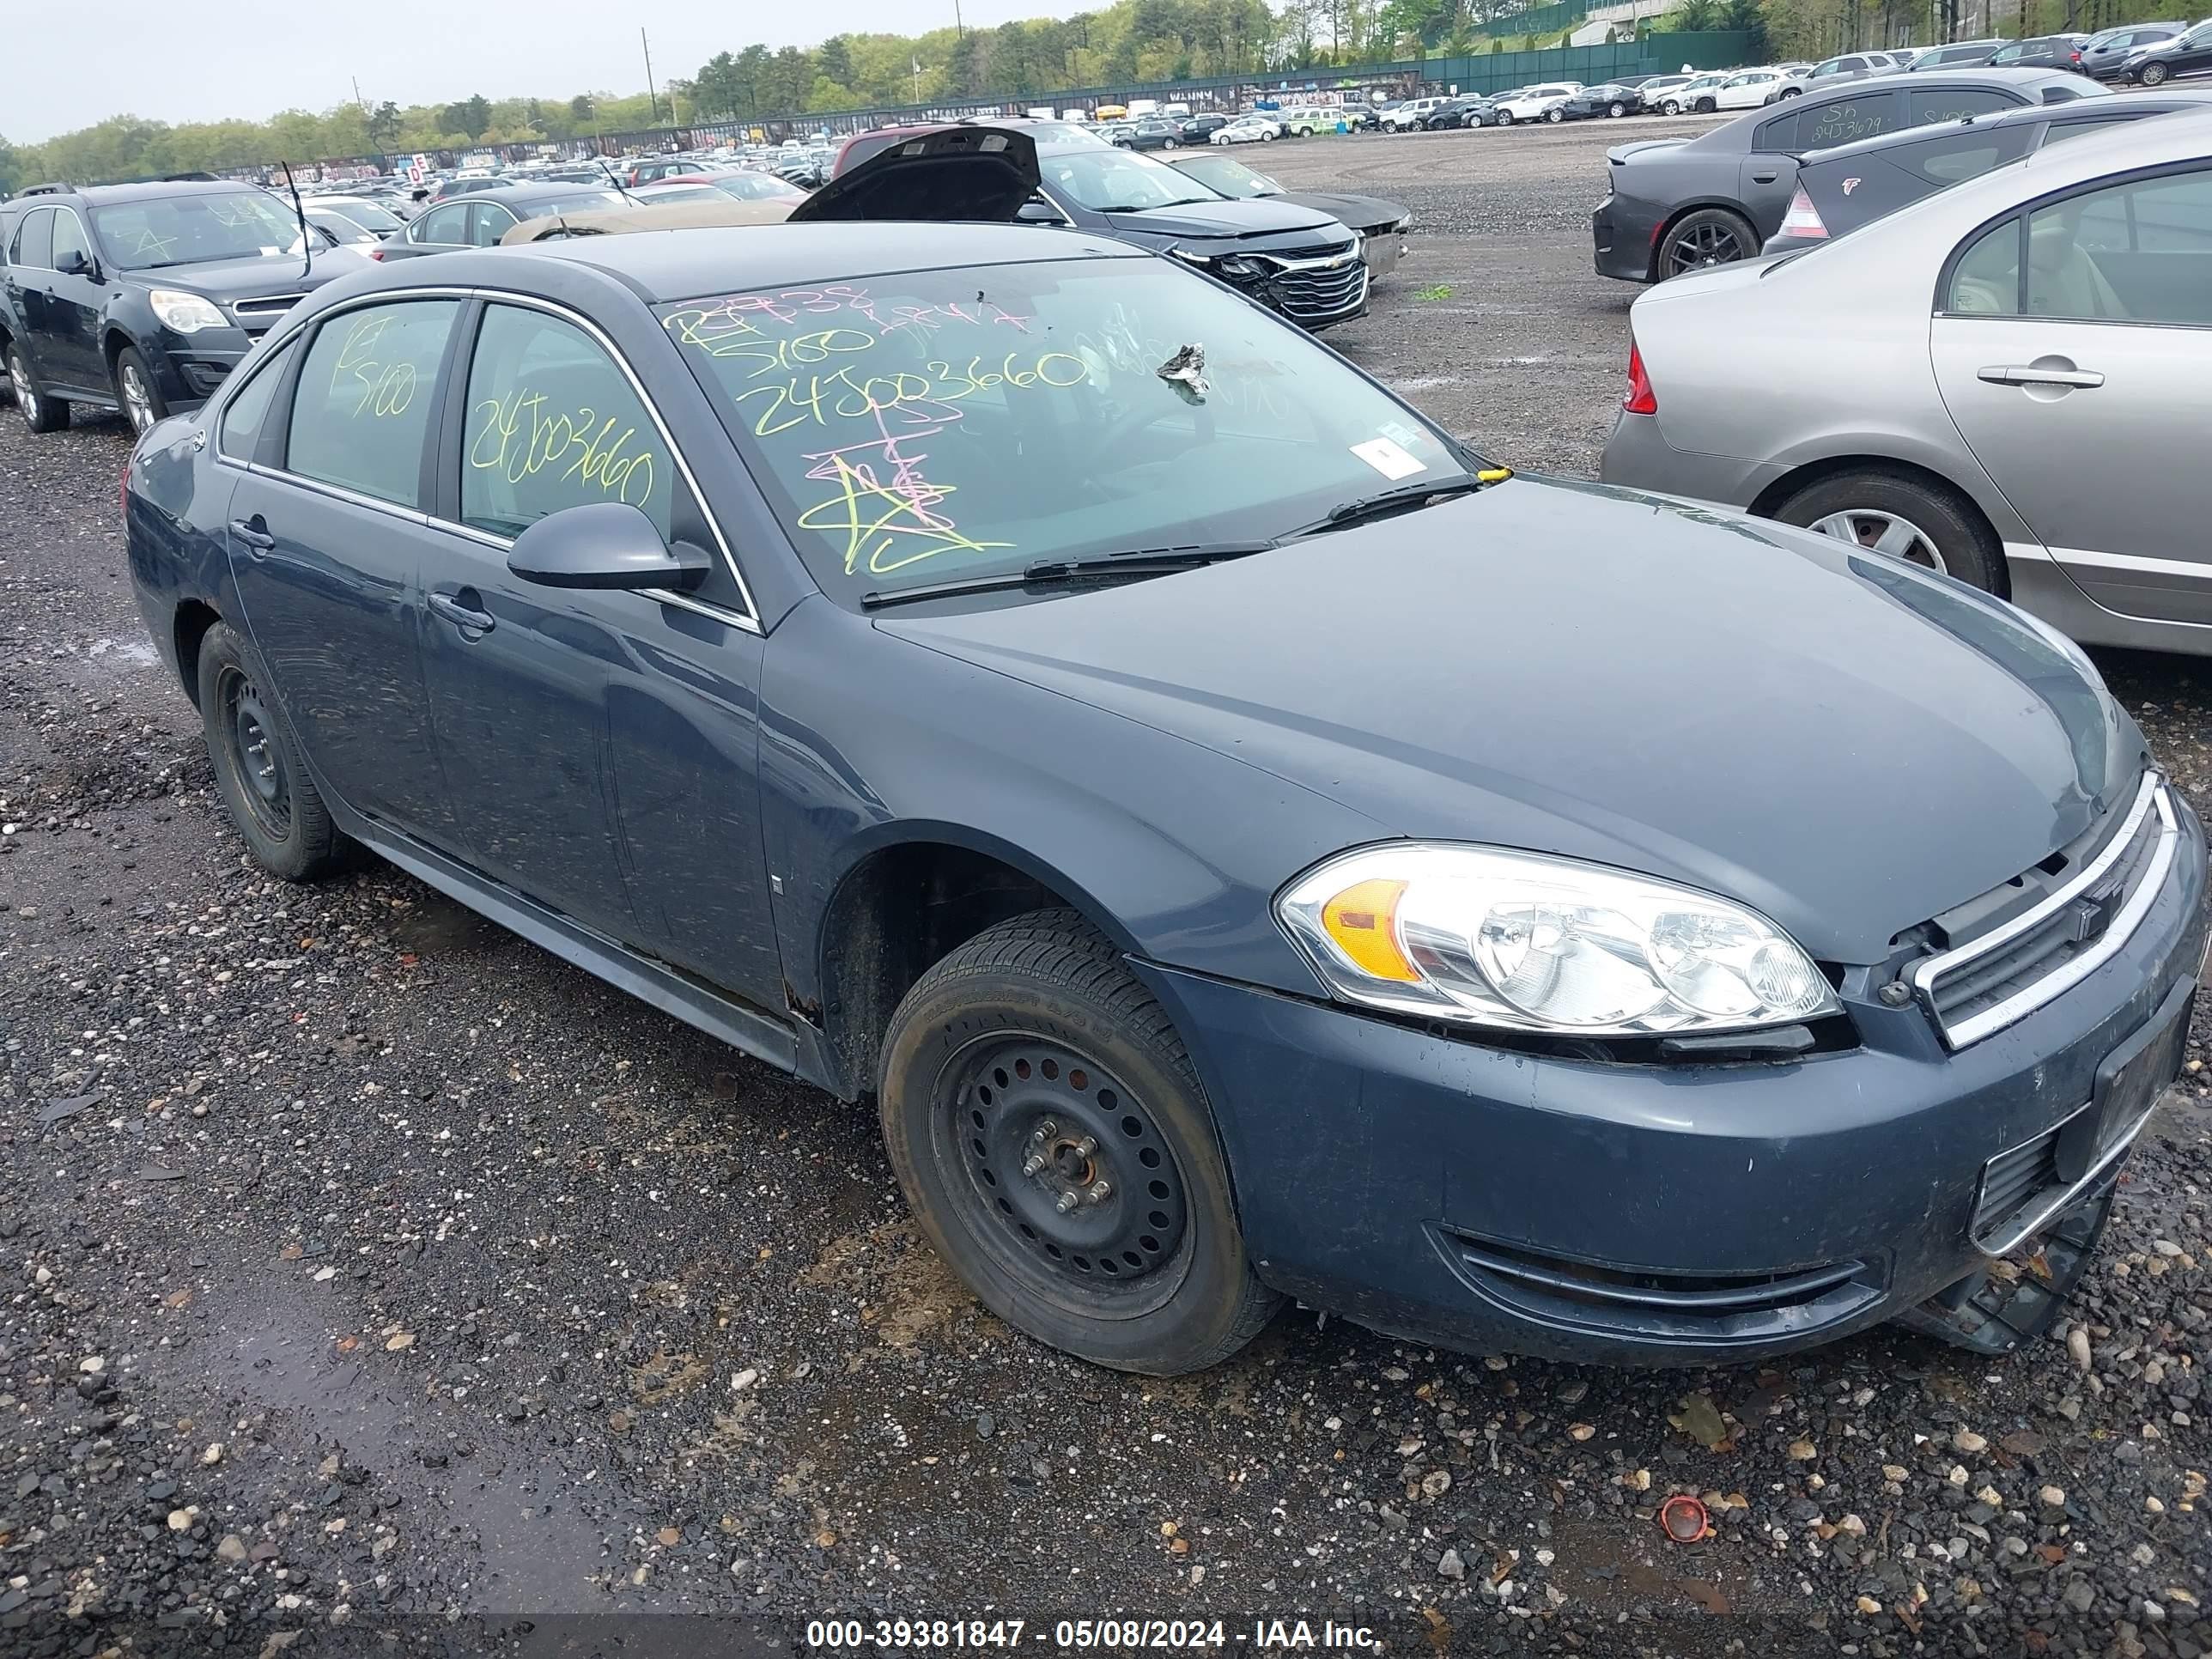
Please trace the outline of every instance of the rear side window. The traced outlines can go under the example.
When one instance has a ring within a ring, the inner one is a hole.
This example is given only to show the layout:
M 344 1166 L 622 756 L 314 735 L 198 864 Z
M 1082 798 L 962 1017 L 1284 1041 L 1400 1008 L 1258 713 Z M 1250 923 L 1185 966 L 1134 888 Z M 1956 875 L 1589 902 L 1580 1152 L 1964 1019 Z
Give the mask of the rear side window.
M 15 266 L 34 269 L 50 269 L 52 264 L 52 232 L 55 210 L 40 209 L 27 214 L 18 228 L 9 261 Z
M 1886 133 L 1899 125 L 1899 93 L 1882 91 L 1851 97 L 1837 97 L 1814 105 L 1798 112 L 1795 149 L 1804 150 L 1828 148 Z
M 1985 230 L 1955 264 L 1942 307 L 1948 313 L 1977 315 L 2010 316 L 2019 314 L 2021 222 L 2016 218 L 2005 221 Z
M 319 328 L 302 366 L 289 428 L 286 466 L 295 473 L 409 507 L 418 507 L 424 441 L 434 416 L 438 368 L 460 304 L 455 300 L 426 300 L 367 307 L 335 317 Z
M 1927 90 L 1914 88 L 1908 94 L 1910 125 L 1930 125 L 1997 112 L 2019 106 L 2019 100 L 2002 92 L 1989 88 L 1941 87 Z
M 227 458 L 245 463 L 253 459 L 268 422 L 269 413 L 294 346 L 289 341 L 258 367 L 251 380 L 229 399 L 221 417 L 217 442 L 218 453 Z
M 1923 143 L 1899 146 L 1894 155 L 1895 163 L 1910 173 L 1940 187 L 1970 179 L 2026 154 L 2031 130 L 2027 126 L 2011 126 L 1955 133 Z
M 550 514 L 595 501 L 622 501 L 641 507 L 665 538 L 672 538 L 675 467 L 644 405 L 625 376 L 595 340 L 566 320 L 531 309 L 497 304 L 486 309 L 470 366 L 460 487 L 461 520 L 471 527 L 509 538 Z

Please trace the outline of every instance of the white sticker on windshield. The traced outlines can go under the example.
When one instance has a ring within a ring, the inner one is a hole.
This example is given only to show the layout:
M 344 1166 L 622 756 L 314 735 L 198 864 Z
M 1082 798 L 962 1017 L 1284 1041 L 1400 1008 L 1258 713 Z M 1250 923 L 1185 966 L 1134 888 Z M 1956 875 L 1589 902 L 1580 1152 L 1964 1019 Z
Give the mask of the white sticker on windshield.
M 1428 469 L 1427 464 L 1416 458 L 1397 442 L 1388 437 L 1379 437 L 1350 447 L 1351 452 L 1370 465 L 1387 479 L 1396 480 Z

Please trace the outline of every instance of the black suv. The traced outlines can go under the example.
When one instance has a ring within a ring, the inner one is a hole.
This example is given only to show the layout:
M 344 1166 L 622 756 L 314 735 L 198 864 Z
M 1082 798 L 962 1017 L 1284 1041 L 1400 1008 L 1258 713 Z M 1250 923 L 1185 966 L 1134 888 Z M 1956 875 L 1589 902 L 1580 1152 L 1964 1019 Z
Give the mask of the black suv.
M 331 279 L 366 268 L 367 262 L 310 234 L 303 253 L 300 222 L 291 205 L 258 186 L 222 182 L 170 181 L 105 186 L 37 185 L 9 204 L 0 229 L 0 349 L 19 410 L 34 432 L 65 427 L 72 404 L 123 411 L 140 433 L 172 411 L 191 410 L 204 403 L 259 336 L 307 293 Z

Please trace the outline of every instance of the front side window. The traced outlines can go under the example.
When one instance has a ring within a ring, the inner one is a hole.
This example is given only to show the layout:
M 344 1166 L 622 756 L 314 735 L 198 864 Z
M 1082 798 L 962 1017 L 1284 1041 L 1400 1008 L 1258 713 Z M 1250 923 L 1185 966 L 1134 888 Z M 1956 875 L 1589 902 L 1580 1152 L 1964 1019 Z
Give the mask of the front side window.
M 261 363 L 252 378 L 227 403 L 221 416 L 217 441 L 218 453 L 227 458 L 245 463 L 254 459 L 277 389 L 283 377 L 283 368 L 295 347 L 289 342 Z
M 601 346 L 568 321 L 532 309 L 497 304 L 487 308 L 470 364 L 459 489 L 462 522 L 489 533 L 513 537 L 534 521 L 566 507 L 618 500 L 641 507 L 666 539 L 674 535 L 672 505 L 677 476 L 673 460 L 635 389 Z
M 496 244 L 501 236 L 519 222 L 514 214 L 502 204 L 488 201 L 480 201 L 471 205 L 467 239 L 471 246 L 489 246 Z
M 74 211 L 58 208 L 53 216 L 52 265 L 58 270 L 68 262 L 66 256 L 73 253 L 81 257 L 88 264 L 92 258 L 92 250 L 81 222 Z
M 1034 561 L 1206 542 L 1271 538 L 1313 523 L 1338 504 L 1413 482 L 1456 477 L 1465 460 L 1426 421 L 1347 368 L 1304 335 L 1233 295 L 1158 261 L 1117 258 L 904 273 L 823 287 L 733 294 L 662 307 L 663 325 L 727 424 L 817 582 L 848 604 L 870 592 L 1021 570 Z
M 112 264 L 124 270 L 149 270 L 212 261 L 300 254 L 301 233 L 296 213 L 263 191 L 242 190 L 139 199 L 92 209 L 93 229 Z
M 333 316 L 318 329 L 302 366 L 290 417 L 285 465 L 292 472 L 408 507 L 419 506 L 422 453 L 435 408 L 438 368 L 460 302 L 444 298 L 368 307 Z

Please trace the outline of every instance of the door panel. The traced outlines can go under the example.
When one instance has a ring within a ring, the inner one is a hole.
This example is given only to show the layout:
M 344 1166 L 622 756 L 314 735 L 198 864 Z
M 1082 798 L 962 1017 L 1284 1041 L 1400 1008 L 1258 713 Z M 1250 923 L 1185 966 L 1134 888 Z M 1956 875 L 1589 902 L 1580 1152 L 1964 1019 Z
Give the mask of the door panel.
M 59 208 L 55 211 L 53 247 L 56 270 L 52 273 L 46 308 L 54 368 L 49 371 L 54 380 L 99 393 L 113 392 L 99 339 L 99 320 L 106 299 L 106 284 L 85 274 L 66 274 L 58 270 L 64 254 L 74 251 L 90 261 L 92 252 L 89 241 L 74 210 Z
M 1937 317 L 1931 333 L 1935 372 L 1947 406 L 1975 456 L 2033 532 L 2092 598 L 2124 614 L 2212 623 L 2212 549 L 2202 532 L 2197 476 L 2176 457 L 2176 434 L 2212 429 L 2212 331 L 2026 318 Z M 1984 370 L 2008 368 L 2100 375 L 2098 386 L 2002 383 L 1981 378 Z M 2147 559 L 2173 562 L 2166 570 L 2124 562 Z
M 459 302 L 434 299 L 367 307 L 334 315 L 308 341 L 294 387 L 278 390 L 272 416 L 284 422 L 276 472 L 242 475 L 230 506 L 231 563 L 248 628 L 309 757 L 346 805 L 444 848 L 453 845 L 453 823 L 432 741 L 420 663 L 421 562 L 428 533 L 419 502 L 439 370 Z

